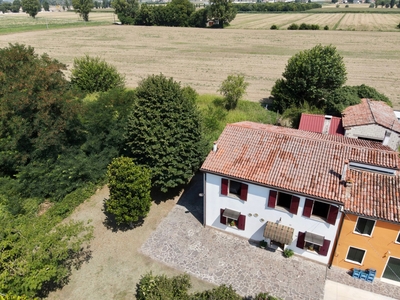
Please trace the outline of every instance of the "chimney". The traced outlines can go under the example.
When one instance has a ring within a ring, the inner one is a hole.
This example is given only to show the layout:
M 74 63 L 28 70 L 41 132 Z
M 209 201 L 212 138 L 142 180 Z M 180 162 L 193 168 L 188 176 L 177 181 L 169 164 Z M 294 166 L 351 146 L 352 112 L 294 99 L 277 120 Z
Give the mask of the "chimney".
M 347 171 L 349 163 L 349 162 L 350 161 L 346 160 L 345 159 L 343 168 L 342 170 L 341 181 L 345 181 L 347 179 L 346 176 Z
M 392 133 L 388 130 L 386 130 L 384 138 L 382 144 L 383 145 L 387 146 L 389 143 L 390 138 L 391 134 Z
M 217 152 L 218 148 L 217 142 L 214 142 L 213 145 L 213 152 Z

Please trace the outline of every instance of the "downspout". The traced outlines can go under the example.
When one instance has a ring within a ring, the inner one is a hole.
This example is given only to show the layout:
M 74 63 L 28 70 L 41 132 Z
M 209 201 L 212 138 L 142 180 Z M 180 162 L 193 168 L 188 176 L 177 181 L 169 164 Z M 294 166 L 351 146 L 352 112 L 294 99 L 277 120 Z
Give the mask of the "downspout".
M 334 257 L 337 247 L 338 239 L 339 241 L 341 231 L 343 224 L 345 213 L 346 212 L 342 212 L 338 228 L 335 238 L 335 241 L 332 250 L 328 265 L 329 270 L 331 268 Z
M 206 227 L 206 194 L 207 196 L 206 187 L 206 177 L 207 173 L 205 171 L 203 174 L 203 227 Z

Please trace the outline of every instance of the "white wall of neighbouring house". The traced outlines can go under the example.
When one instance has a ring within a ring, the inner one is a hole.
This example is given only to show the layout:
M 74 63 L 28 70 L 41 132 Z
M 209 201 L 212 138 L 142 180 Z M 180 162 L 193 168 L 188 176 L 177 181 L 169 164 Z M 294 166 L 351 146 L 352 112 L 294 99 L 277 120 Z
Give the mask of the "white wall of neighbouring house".
M 375 124 L 371 124 L 369 125 L 364 125 L 356 126 L 349 128 L 345 129 L 345 136 L 353 138 L 365 138 L 378 139 L 381 141 L 383 141 L 387 130 L 392 131 L 387 146 L 396 151 L 400 144 L 400 136 L 399 134 L 388 129 L 382 126 Z
M 282 208 L 272 208 L 268 207 L 268 200 L 270 189 L 266 187 L 244 182 L 248 185 L 247 201 L 221 194 L 221 180 L 223 177 L 208 173 L 204 173 L 204 217 L 205 225 L 217 228 L 224 231 L 246 238 L 257 241 L 264 240 L 263 234 L 266 222 L 270 221 L 294 228 L 293 242 L 286 247 L 292 249 L 295 253 L 312 260 L 327 264 L 329 261 L 342 214 L 340 210 L 337 216 L 335 225 L 330 224 L 321 219 L 311 218 L 302 216 L 306 197 L 298 195 L 300 201 L 297 214 L 293 214 Z M 331 241 L 327 256 L 323 256 L 311 251 L 302 249 L 296 247 L 299 232 L 310 232 L 322 236 Z M 220 223 L 220 210 L 226 208 L 237 211 L 246 216 L 245 230 L 240 230 L 235 227 L 228 226 Z M 317 200 L 310 197 L 307 197 L 312 200 Z

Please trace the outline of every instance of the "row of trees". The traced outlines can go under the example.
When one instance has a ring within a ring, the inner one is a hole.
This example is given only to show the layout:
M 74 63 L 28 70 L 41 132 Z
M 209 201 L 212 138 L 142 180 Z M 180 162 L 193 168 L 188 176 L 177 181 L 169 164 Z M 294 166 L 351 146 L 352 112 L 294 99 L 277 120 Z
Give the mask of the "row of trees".
M 153 25 L 161 26 L 192 27 L 206 27 L 207 20 L 218 20 L 218 26 L 222 28 L 225 25 L 230 23 L 236 17 L 236 10 L 231 0 L 211 0 L 210 5 L 202 9 L 196 10 L 194 4 L 187 0 L 173 0 L 166 5 L 153 5 L 143 4 L 139 6 L 139 0 L 113 0 L 112 5 L 122 24 L 154 26 Z
M 45 11 L 49 11 L 50 7 L 49 2 L 45 0 L 42 3 L 37 0 L 15 0 L 11 3 L 12 2 L 4 2 L 0 3 L 0 11 L 4 13 L 9 12 L 18 13 L 22 7 L 22 10 L 30 15 L 30 16 L 35 17 L 39 11 L 43 8 Z
M 282 2 L 278 2 L 274 3 L 251 3 L 235 4 L 235 8 L 240 12 L 271 12 L 300 11 L 304 11 L 317 8 L 322 8 L 321 4 L 317 3 L 310 3 L 312 2 L 307 3 L 289 2 L 290 3 Z

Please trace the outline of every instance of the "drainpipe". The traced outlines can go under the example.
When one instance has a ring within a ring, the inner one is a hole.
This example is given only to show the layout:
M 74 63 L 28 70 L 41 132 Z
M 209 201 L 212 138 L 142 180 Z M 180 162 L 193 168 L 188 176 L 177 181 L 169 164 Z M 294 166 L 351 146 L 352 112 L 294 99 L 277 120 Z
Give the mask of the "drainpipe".
M 345 214 L 346 213 L 342 211 L 342 209 L 344 207 L 340 207 L 341 213 L 342 213 L 341 216 L 337 232 L 335 238 L 335 242 L 334 242 L 331 254 L 328 265 L 329 270 L 331 268 L 335 253 L 337 248 L 337 244 L 340 237 L 341 229 L 342 231 L 343 222 Z
M 203 227 L 206 227 L 206 193 L 207 195 L 206 188 L 206 177 L 207 173 L 205 171 L 203 174 Z

